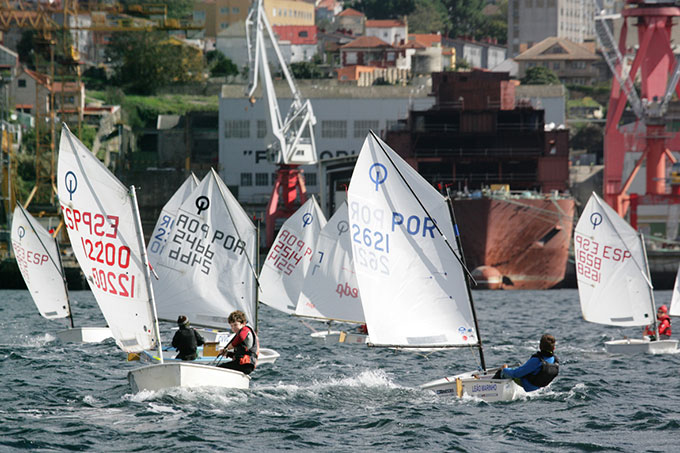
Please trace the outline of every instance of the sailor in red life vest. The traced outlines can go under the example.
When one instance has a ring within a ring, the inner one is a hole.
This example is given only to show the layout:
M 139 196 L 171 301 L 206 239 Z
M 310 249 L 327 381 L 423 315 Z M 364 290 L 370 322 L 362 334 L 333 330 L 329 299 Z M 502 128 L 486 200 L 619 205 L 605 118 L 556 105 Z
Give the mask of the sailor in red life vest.
M 217 366 L 234 370 L 249 374 L 255 369 L 257 360 L 259 353 L 259 340 L 255 332 L 251 327 L 246 325 L 247 320 L 245 315 L 242 311 L 238 310 L 231 313 L 228 318 L 230 326 L 235 335 L 225 348 L 219 353 L 233 359 L 229 362 Z
M 671 322 L 670 318 L 667 313 L 668 311 L 666 305 L 663 305 L 658 308 L 657 313 L 658 329 L 659 335 L 659 339 L 665 340 L 670 338 L 671 334 Z M 651 341 L 655 339 L 654 325 L 649 325 L 645 327 L 643 335 L 649 337 Z

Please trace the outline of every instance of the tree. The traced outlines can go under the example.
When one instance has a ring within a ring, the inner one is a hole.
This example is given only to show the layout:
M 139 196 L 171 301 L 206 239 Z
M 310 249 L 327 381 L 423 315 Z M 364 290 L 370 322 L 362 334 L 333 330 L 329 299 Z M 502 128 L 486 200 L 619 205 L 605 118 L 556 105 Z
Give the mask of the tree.
M 133 8 L 139 5 L 146 6 L 156 6 L 161 5 L 166 7 L 167 18 L 186 18 L 192 14 L 194 1 L 192 0 L 123 0 L 122 3 L 128 8 Z
M 451 27 L 448 31 L 447 35 L 452 38 L 465 37 L 463 36 L 476 37 L 484 25 L 485 21 L 482 11 L 485 4 L 485 0 L 441 0 L 447 9 L 449 18 L 451 23 Z
M 202 56 L 193 49 L 167 39 L 163 41 L 166 37 L 163 32 L 121 32 L 114 33 L 110 44 L 107 48 L 106 55 L 114 66 L 114 76 L 112 81 L 129 92 L 139 94 L 153 94 L 157 88 L 168 85 L 174 82 L 179 83 L 200 79 L 203 75 L 204 67 Z
M 478 39 L 489 37 L 496 40 L 500 44 L 505 44 L 507 41 L 507 21 L 508 5 L 507 0 L 500 0 L 497 4 L 498 12 L 490 16 L 485 16 L 484 24 L 476 37 Z
M 239 74 L 238 67 L 227 57 L 219 50 L 212 50 L 207 52 L 206 57 L 211 76 L 216 77 L 222 76 L 237 75 Z
M 290 68 L 294 78 L 299 79 L 318 79 L 323 78 L 323 74 L 316 64 L 309 62 L 297 62 L 290 64 Z
M 451 22 L 448 16 L 447 10 L 441 0 L 416 0 L 414 11 L 408 15 L 408 20 L 409 32 L 416 33 L 434 33 L 450 29 Z
M 586 152 L 596 154 L 600 160 L 603 155 L 603 151 L 604 131 L 602 126 L 595 124 L 588 124 L 581 127 L 575 128 L 575 131 L 570 139 L 570 148 L 574 150 L 586 150 Z
M 365 14 L 368 19 L 397 19 L 413 12 L 415 8 L 415 4 L 416 0 L 352 0 L 348 6 Z
M 525 77 L 521 79 L 521 83 L 527 85 L 553 85 L 561 83 L 557 75 L 551 70 L 545 67 L 541 66 L 531 68 L 527 69 Z

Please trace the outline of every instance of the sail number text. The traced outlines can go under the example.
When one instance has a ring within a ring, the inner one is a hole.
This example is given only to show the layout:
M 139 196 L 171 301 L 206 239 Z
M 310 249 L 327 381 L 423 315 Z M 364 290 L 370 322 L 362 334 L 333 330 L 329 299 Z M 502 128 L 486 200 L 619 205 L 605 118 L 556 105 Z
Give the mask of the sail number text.
M 607 245 L 603 245 L 593 240 L 576 233 L 574 237 L 576 269 L 578 275 L 597 283 L 601 281 L 601 271 L 603 262 L 609 262 L 620 263 L 632 257 L 630 251 Z
M 289 276 L 304 257 L 309 257 L 310 262 L 312 257 L 312 251 L 311 247 L 307 246 L 304 240 L 299 238 L 285 228 L 280 233 L 267 258 L 268 262 L 277 269 L 282 271 Z

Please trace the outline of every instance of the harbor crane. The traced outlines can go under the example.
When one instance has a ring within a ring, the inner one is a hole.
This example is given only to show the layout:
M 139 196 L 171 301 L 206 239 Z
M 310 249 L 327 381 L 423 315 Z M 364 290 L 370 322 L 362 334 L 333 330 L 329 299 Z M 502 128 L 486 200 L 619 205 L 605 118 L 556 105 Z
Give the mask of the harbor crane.
M 313 128 L 316 121 L 310 101 L 303 98 L 284 59 L 276 37 L 266 16 L 262 0 L 255 0 L 252 5 L 246 20 L 246 35 L 249 64 L 249 79 L 248 93 L 251 103 L 255 102 L 255 92 L 258 86 L 258 80 L 261 80 L 263 96 L 266 100 L 268 112 L 267 119 L 268 132 L 266 138 L 268 145 L 267 159 L 277 165 L 276 180 L 266 211 L 266 236 L 267 246 L 271 245 L 274 239 L 276 219 L 289 217 L 307 198 L 303 174 L 299 166 L 316 164 L 317 156 Z M 292 101 L 286 115 L 282 116 L 273 83 L 267 50 L 266 40 L 269 41 L 292 96 Z M 295 203 L 299 194 L 300 202 Z
M 679 96 L 680 62 L 676 60 L 671 41 L 671 34 L 675 18 L 680 17 L 680 2 L 676 0 L 663 1 L 649 0 L 626 0 L 626 4 L 620 15 L 600 13 L 595 17 L 596 36 L 604 58 L 614 76 L 610 95 L 608 113 L 604 136 L 604 181 L 603 194 L 606 201 L 623 217 L 630 211 L 630 224 L 637 229 L 639 205 L 680 205 L 680 185 L 672 182 L 668 190 L 666 166 L 667 162 L 676 163 L 676 159 L 670 150 L 680 150 L 680 133 L 670 128 L 669 105 L 674 93 Z M 628 193 L 631 185 L 642 164 L 646 163 L 646 187 L 644 195 Z M 629 18 L 637 28 L 638 44 L 636 51 L 626 46 Z M 631 172 L 623 179 L 626 154 L 632 152 L 640 153 Z M 615 41 L 610 22 L 623 17 L 618 46 Z M 635 114 L 634 123 L 622 124 L 621 120 L 627 104 Z M 639 74 L 639 93 L 634 83 Z

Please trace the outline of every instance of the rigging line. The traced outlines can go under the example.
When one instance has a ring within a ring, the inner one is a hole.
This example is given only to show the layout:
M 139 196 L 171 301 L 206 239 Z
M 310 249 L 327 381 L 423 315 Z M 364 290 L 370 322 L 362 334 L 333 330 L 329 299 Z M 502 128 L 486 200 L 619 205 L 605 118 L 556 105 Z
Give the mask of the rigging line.
M 476 281 L 461 258 L 454 250 L 452 246 L 433 218 L 419 199 L 412 188 L 389 155 L 374 132 L 370 129 L 370 134 L 376 139 L 376 143 L 378 144 L 385 155 L 397 172 L 406 186 L 420 206 L 429 218 L 433 220 L 434 227 L 444 240 L 448 247 L 462 267 L 467 276 L 476 284 Z
M 234 221 L 234 217 L 233 217 L 220 184 L 218 182 L 217 186 L 219 190 L 223 200 L 225 206 L 229 215 L 229 218 L 235 230 L 239 240 L 245 243 L 242 239 L 239 231 Z M 246 251 L 246 259 L 253 275 L 256 283 L 259 288 L 260 286 L 259 279 L 255 269 L 254 268 L 251 259 Z M 218 178 L 218 176 L 212 167 L 211 170 L 213 177 Z M 256 244 L 256 250 L 258 245 L 260 244 Z M 253 225 L 254 229 L 256 227 Z

